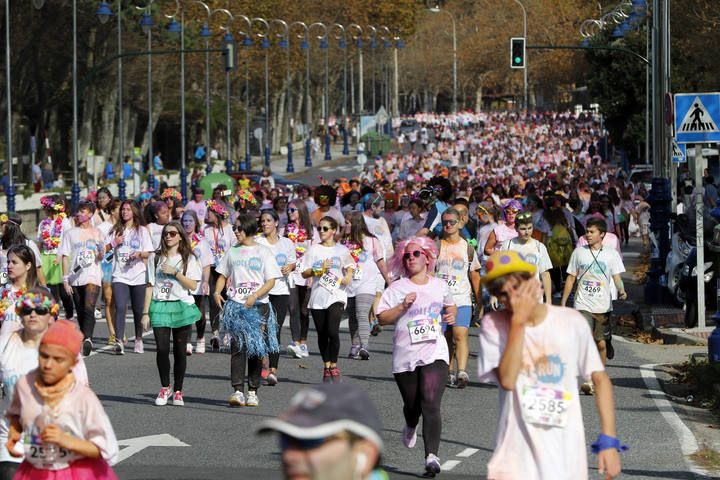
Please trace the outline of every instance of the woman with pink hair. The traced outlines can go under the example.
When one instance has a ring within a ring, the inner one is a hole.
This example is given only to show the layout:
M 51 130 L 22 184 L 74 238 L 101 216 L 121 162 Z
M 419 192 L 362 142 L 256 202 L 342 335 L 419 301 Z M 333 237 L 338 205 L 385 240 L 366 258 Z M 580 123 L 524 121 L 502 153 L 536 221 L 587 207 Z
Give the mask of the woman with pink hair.
M 441 323 L 451 326 L 455 321 L 456 307 L 446 282 L 430 275 L 434 268 L 438 253 L 435 243 L 427 237 L 413 237 L 398 244 L 390 264 L 391 270 L 402 278 L 393 282 L 383 293 L 377 311 L 377 316 L 381 325 L 396 324 L 393 341 L 393 373 L 404 403 L 403 410 L 406 424 L 402 433 L 402 441 L 407 448 L 413 448 L 417 439 L 417 428 L 421 415 L 423 419 L 423 437 L 425 444 L 425 471 L 432 475 L 440 473 L 441 460 L 437 457 L 441 433 L 441 401 L 445 386 L 449 362 L 448 346 L 442 331 Z

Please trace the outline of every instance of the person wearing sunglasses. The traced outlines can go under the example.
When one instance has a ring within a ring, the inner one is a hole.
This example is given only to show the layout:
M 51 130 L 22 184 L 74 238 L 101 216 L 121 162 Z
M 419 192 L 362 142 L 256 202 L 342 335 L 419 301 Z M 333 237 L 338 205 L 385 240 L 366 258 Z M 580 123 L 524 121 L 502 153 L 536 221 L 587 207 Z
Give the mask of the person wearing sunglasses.
M 72 296 L 80 329 L 84 336 L 82 348 L 82 354 L 87 357 L 92 350 L 93 346 L 92 338 L 96 321 L 94 313 L 98 297 L 101 293 L 102 275 L 100 263 L 104 255 L 104 243 L 101 231 L 91 225 L 92 218 L 95 211 L 95 203 L 88 201 L 83 201 L 78 205 L 75 221 L 76 226 L 66 230 L 63 234 L 58 251 L 62 266 L 63 274 L 63 285 L 67 294 Z
M 200 263 L 192 251 L 190 240 L 179 222 L 173 220 L 163 227 L 160 248 L 150 256 L 148 261 L 147 284 L 142 321 L 143 328 L 147 330 L 152 326 L 157 348 L 157 363 L 161 384 L 161 388 L 154 403 L 159 406 L 166 405 L 171 396 L 175 407 L 184 405 L 182 390 L 187 362 L 186 347 L 191 334 L 192 326 L 201 316 L 192 294 L 196 289 L 202 275 Z M 170 390 L 170 340 L 172 334 L 174 362 L 174 387 Z
M 484 248 L 485 255 L 490 255 L 501 248 L 502 243 L 517 236 L 517 232 L 515 229 L 515 221 L 518 214 L 523 211 L 523 207 L 519 200 L 512 199 L 507 202 L 503 208 L 503 212 L 504 220 L 500 221 L 489 235 Z
M 231 355 L 230 376 L 233 392 L 229 399 L 230 407 L 257 407 L 259 403 L 257 392 L 260 386 L 263 358 L 279 352 L 277 340 L 277 323 L 274 312 L 269 303 L 269 293 L 283 275 L 272 252 L 267 246 L 258 244 L 255 239 L 258 229 L 258 223 L 254 216 L 246 214 L 240 214 L 233 228 L 238 243 L 227 251 L 215 269 L 219 275 L 213 295 L 214 300 L 222 310 L 222 321 L 225 329 L 231 336 L 230 351 Z M 246 362 L 248 375 L 248 394 L 246 399 L 244 393 Z M 227 284 L 227 303 L 221 294 Z
M 318 336 L 318 342 L 323 364 L 323 382 L 340 383 L 341 375 L 337 364 L 340 347 L 339 327 L 343 311 L 347 302 L 347 287 L 351 284 L 356 264 L 346 246 L 336 243 L 335 238 L 338 233 L 338 224 L 334 218 L 326 216 L 321 218 L 318 227 L 320 243 L 312 245 L 304 256 L 301 269 L 303 278 L 313 278 L 308 307 L 311 311 Z
M 3 446 L 0 450 L 0 480 L 11 479 L 22 461 L 22 457 L 12 457 L 4 446 L 8 440 L 9 423 L 5 416 L 13 397 L 15 385 L 20 378 L 38 367 L 38 351 L 41 340 L 54 320 L 58 317 L 60 308 L 51 293 L 43 288 L 33 288 L 22 294 L 12 306 L 21 322 L 16 329 L 4 331 L 0 335 L 0 380 L 2 384 L 2 395 L 0 395 L 0 408 L 2 416 L 0 420 L 0 442 Z M 80 355 L 73 371 L 77 380 L 84 385 L 88 384 L 86 367 Z M 21 454 L 24 448 L 20 444 L 14 451 Z
M 427 237 L 414 237 L 399 244 L 390 263 L 390 270 L 401 278 L 393 282 L 383 293 L 377 311 L 377 316 L 381 325 L 395 325 L 393 341 L 392 371 L 403 401 L 403 410 L 405 422 L 401 437 L 404 445 L 409 449 L 415 446 L 419 421 L 423 418 L 423 438 L 425 445 L 425 471 L 432 476 L 440 473 L 441 463 L 438 457 L 442 427 L 441 412 L 441 400 L 444 392 L 449 363 L 448 343 L 442 333 L 442 325 L 454 325 L 457 311 L 454 300 L 447 283 L 441 279 L 430 275 L 434 270 L 438 252 L 434 242 Z
M 19 320 L 13 307 L 17 299 L 30 289 L 36 288 L 39 285 L 37 277 L 36 258 L 32 250 L 24 244 L 10 246 L 7 252 L 7 271 L 8 283 L 0 287 L 0 320 L 2 320 L 2 328 L 0 331 L 11 330 L 17 327 Z

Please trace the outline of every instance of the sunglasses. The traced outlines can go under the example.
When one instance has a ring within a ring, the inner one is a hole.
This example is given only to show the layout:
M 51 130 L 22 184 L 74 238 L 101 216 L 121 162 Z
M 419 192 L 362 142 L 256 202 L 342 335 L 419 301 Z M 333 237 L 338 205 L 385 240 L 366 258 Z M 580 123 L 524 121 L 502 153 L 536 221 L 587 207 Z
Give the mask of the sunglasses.
M 178 234 L 179 236 L 179 232 L 175 231 L 166 231 L 165 233 L 164 231 L 164 236 L 166 237 L 175 238 Z
M 318 229 L 318 231 L 325 232 L 332 230 L 334 230 L 330 227 L 324 226 L 320 226 L 316 229 Z
M 532 213 L 528 212 L 522 212 L 516 216 L 516 221 L 520 221 L 521 222 L 525 221 L 532 220 Z
M 317 197 L 321 200 L 328 200 L 329 198 L 329 196 L 327 195 L 320 195 Z
M 305 439 L 300 439 L 286 435 L 287 434 L 280 434 L 280 446 L 283 451 L 291 447 L 293 447 L 302 450 L 312 450 L 321 446 L 327 441 L 327 438 Z
M 291 207 L 287 209 L 287 212 L 290 213 L 294 213 L 298 211 L 298 209 L 297 208 L 293 208 Z
M 447 225 L 454 226 L 457 224 L 458 224 L 458 220 L 443 220 L 442 222 L 443 226 Z
M 412 252 L 405 252 L 403 255 L 403 260 L 409 260 L 411 257 L 411 255 L 416 258 L 418 258 L 422 255 L 426 255 L 425 254 L 422 250 L 416 250 Z
M 38 315 L 46 315 L 49 313 L 49 309 L 47 307 L 43 306 L 39 306 L 33 307 L 23 306 L 21 309 L 21 315 L 24 316 L 30 315 L 33 311 Z
M 240 226 L 235 225 L 232 226 L 232 230 L 234 233 L 238 233 L 243 230 L 242 229 Z

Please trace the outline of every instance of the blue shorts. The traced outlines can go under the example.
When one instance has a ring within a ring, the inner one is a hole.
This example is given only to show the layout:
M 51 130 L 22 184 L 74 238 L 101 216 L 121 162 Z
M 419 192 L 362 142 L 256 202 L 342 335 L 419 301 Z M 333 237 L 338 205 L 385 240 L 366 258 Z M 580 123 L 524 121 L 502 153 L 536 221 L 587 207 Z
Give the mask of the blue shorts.
M 470 325 L 472 314 L 472 306 L 457 306 L 457 312 L 454 326 L 468 328 L 470 327 Z M 445 327 L 445 324 L 442 325 Z

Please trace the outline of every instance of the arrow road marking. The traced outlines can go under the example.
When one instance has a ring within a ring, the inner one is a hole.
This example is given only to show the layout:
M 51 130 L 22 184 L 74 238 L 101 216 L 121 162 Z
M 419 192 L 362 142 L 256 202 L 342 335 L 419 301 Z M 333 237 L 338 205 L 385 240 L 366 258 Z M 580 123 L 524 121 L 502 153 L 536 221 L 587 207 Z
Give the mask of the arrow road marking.
M 117 463 L 119 463 L 149 447 L 189 447 L 189 445 L 166 433 L 164 434 L 152 435 L 122 440 L 118 440 L 118 445 L 127 447 L 119 452 Z

